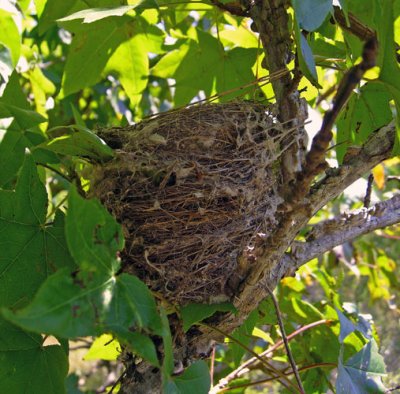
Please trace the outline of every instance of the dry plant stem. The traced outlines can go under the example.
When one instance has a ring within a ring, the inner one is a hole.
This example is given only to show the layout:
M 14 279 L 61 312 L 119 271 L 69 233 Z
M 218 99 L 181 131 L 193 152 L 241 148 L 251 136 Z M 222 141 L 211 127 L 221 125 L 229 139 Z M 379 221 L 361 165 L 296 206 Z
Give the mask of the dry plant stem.
M 290 349 L 283 322 L 282 317 L 280 310 L 279 305 L 275 296 L 271 290 L 267 286 L 267 290 L 273 302 L 275 308 L 276 314 L 282 337 L 284 343 L 288 358 L 290 363 L 298 385 L 299 391 L 301 394 L 305 394 L 305 392 L 301 380 L 295 360 Z

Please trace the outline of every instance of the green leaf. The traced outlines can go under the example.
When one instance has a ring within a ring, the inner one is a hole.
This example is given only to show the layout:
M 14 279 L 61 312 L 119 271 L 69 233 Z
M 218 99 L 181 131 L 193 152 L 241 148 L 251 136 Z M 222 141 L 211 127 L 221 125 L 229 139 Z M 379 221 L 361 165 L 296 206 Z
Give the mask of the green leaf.
M 117 256 L 117 252 L 123 248 L 124 242 L 121 226 L 115 220 L 101 204 L 96 200 L 86 200 L 80 196 L 73 187 L 69 194 L 68 203 L 68 212 L 66 220 L 66 237 L 68 246 L 71 254 L 77 264 L 83 271 L 103 273 L 107 276 L 111 276 L 115 273 L 119 266 L 119 262 Z
M 129 11 L 137 7 L 133 5 L 127 5 L 123 6 L 109 8 L 91 8 L 82 10 L 57 20 L 58 22 L 62 22 L 69 21 L 77 19 L 83 19 L 83 23 L 90 23 L 112 16 L 121 16 L 125 14 Z
M 352 393 L 356 394 L 375 393 L 384 393 L 386 390 L 382 382 L 382 376 L 386 376 L 385 366 L 383 358 L 378 352 L 378 348 L 376 342 L 372 339 L 357 353 L 353 356 L 344 364 L 339 359 L 338 374 L 336 385 L 336 390 L 337 394 L 343 394 Z
M 147 87 L 149 72 L 149 61 L 147 53 L 147 39 L 142 35 L 133 35 L 133 37 L 127 41 L 123 42 L 114 53 L 111 57 L 106 68 L 117 73 L 120 81 L 133 106 L 137 105 L 140 100 L 142 92 Z M 132 25 L 125 25 L 126 33 L 127 35 L 132 28 Z
M 99 337 L 95 339 L 88 351 L 83 358 L 85 360 L 116 360 L 121 353 L 121 347 L 117 340 L 113 336 L 109 334 L 104 334 Z
M 389 103 L 390 97 L 386 89 L 381 83 L 369 82 L 362 86 L 358 94 L 354 93 L 347 105 L 345 111 L 341 114 L 337 123 L 337 153 L 338 161 L 341 163 L 348 146 L 354 144 L 361 146 L 367 139 L 370 134 L 381 127 L 387 125 L 393 118 Z
M 47 346 L 43 347 L 43 339 L 41 335 L 24 331 L 4 320 L 0 316 L 0 374 L 1 390 L 5 392 L 18 394 L 22 392 L 37 393 L 63 393 L 64 379 L 68 370 L 68 361 L 66 353 L 61 346 Z
M 133 332 L 126 329 L 118 330 L 120 329 L 114 329 L 113 331 L 120 341 L 122 343 L 128 346 L 132 351 L 134 353 L 150 362 L 154 366 L 158 367 L 160 366 L 155 346 L 152 340 L 147 336 L 138 332 Z
M 231 312 L 235 313 L 236 311 L 235 307 L 230 303 L 221 303 L 217 304 L 213 304 L 209 305 L 205 304 L 189 304 L 181 308 L 180 312 L 183 322 L 183 328 L 186 333 L 191 326 L 211 316 L 218 311 L 225 312 Z
M 0 43 L 2 44 L 10 50 L 11 54 L 12 63 L 14 67 L 17 65 L 20 56 L 21 44 L 21 39 L 20 34 L 12 16 L 12 14 L 0 8 L 0 21 L 1 25 L 0 34 Z
M 306 30 L 310 32 L 315 30 L 322 24 L 329 13 L 332 9 L 332 0 L 292 0 L 292 4 L 295 12 L 295 16 L 298 21 L 300 28 Z
M 0 352 L 16 351 L 29 350 L 34 349 L 42 345 L 42 336 L 38 334 L 27 332 L 5 320 L 0 316 Z
M 252 339 L 252 334 L 253 330 L 257 323 L 258 317 L 258 311 L 254 309 L 249 315 L 242 325 L 239 327 L 230 335 L 240 343 L 233 342 L 228 346 L 232 349 L 233 361 L 236 368 L 239 365 L 241 360 L 246 352 L 245 346 L 246 348 Z
M 117 279 L 112 301 L 109 308 L 106 318 L 107 327 L 113 328 L 118 327 L 119 330 L 130 327 L 134 321 L 136 326 L 139 329 L 143 328 L 149 330 L 153 333 L 161 336 L 163 331 L 161 321 L 154 298 L 150 291 L 145 284 L 136 277 L 128 274 L 120 274 Z
M 37 347 L 27 350 L 20 350 L 0 352 L 0 374 L 1 388 L 2 392 L 9 394 L 31 393 L 58 394 L 65 393 L 64 381 L 67 375 L 68 369 L 68 359 L 65 353 L 61 347 L 57 345 L 45 346 L 38 345 Z
M 194 363 L 186 369 L 184 373 L 177 377 L 172 379 L 166 387 L 165 393 L 167 394 L 171 393 L 188 394 L 208 394 L 211 384 L 210 373 L 207 364 L 201 360 Z
M 18 129 L 23 130 L 30 128 L 46 121 L 46 118 L 36 112 L 20 108 L 13 105 L 2 102 L 0 102 L 0 118 L 7 118 L 11 117 L 14 118 L 15 123 L 18 127 Z
M 43 34 L 51 27 L 56 24 L 56 20 L 73 12 L 82 9 L 87 8 L 87 5 L 84 0 L 71 0 L 67 1 L 51 0 L 47 0 L 43 10 L 40 16 L 39 22 L 38 26 L 40 34 Z
M 93 85 L 99 81 L 102 72 L 108 60 L 121 43 L 128 39 L 124 32 L 124 24 L 131 19 L 129 17 L 124 19 L 113 17 L 86 25 L 75 33 L 67 58 L 63 76 L 61 97 L 67 96 L 80 90 L 85 87 Z
M 232 89 L 238 92 L 224 96 L 225 101 L 247 92 L 238 88 L 255 80 L 251 69 L 256 60 L 257 48 L 235 48 L 229 51 L 225 51 L 220 42 L 210 34 L 199 30 L 197 32 L 198 42 L 191 39 L 184 43 L 176 50 L 171 51 L 160 60 L 152 70 L 153 75 L 165 78 L 174 78 L 176 81 L 175 106 L 185 105 L 197 95 L 202 89 L 207 97 L 215 93 L 222 93 Z
M 107 161 L 113 158 L 114 154 L 113 150 L 109 147 L 97 136 L 88 129 L 82 126 L 76 125 L 64 127 L 51 130 L 47 133 L 50 135 L 58 135 L 38 146 L 59 154 L 77 156 L 101 162 Z
M 379 62 L 381 69 L 379 79 L 384 82 L 387 90 L 395 101 L 397 116 L 397 129 L 395 145 L 393 152 L 394 155 L 400 154 L 400 73 L 400 68 L 396 58 L 396 44 L 394 40 L 394 28 L 393 1 L 388 1 L 383 3 L 380 14 L 381 16 L 377 27 L 378 31 L 378 40 L 380 44 L 380 49 Z
M 45 187 L 40 181 L 32 158 L 28 155 L 25 160 L 14 191 L 0 190 L 0 243 L 2 251 L 0 258 L 0 306 L 7 306 L 20 307 L 28 302 L 44 280 L 60 265 L 73 266 L 73 262 L 66 249 L 61 227 L 63 226 L 62 218 L 58 218 L 54 226 L 45 225 L 47 208 L 47 195 Z
M 340 328 L 339 343 L 343 343 L 344 339 L 357 329 L 356 325 L 343 314 L 339 309 L 335 308 L 336 311 L 340 322 Z
M 162 325 L 162 334 L 164 349 L 164 358 L 162 368 L 163 381 L 168 381 L 173 371 L 174 367 L 173 347 L 171 333 L 168 318 L 163 308 L 162 307 L 160 313 Z
M 30 304 L 25 308 L 14 313 L 8 310 L 3 310 L 3 316 L 11 322 L 25 329 L 40 333 L 42 332 L 62 337 L 72 337 L 93 335 L 97 334 L 96 328 L 100 318 L 100 314 L 107 305 L 107 301 L 109 302 L 113 284 L 113 280 L 97 281 L 93 281 L 85 285 L 78 277 L 75 281 L 67 269 L 61 269 L 47 279 L 39 290 Z
M 318 78 L 316 70 L 315 62 L 313 54 L 311 49 L 305 37 L 300 31 L 299 27 L 295 19 L 294 25 L 294 29 L 296 45 L 299 50 L 297 51 L 300 68 L 303 73 L 310 82 L 316 87 L 321 88 L 321 87 L 318 83 Z

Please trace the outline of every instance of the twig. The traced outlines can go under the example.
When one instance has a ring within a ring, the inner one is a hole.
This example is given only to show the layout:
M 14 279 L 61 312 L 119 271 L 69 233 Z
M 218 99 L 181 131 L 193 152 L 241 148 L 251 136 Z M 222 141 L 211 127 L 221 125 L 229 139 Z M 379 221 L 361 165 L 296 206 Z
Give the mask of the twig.
M 279 305 L 275 296 L 269 287 L 265 287 L 270 295 L 274 305 L 278 322 L 285 347 L 293 372 L 299 388 L 299 392 L 302 394 L 306 394 L 303 386 L 301 380 L 298 369 L 293 356 L 290 349 L 283 322 L 282 317 L 280 310 Z
M 284 381 L 295 389 L 297 387 L 289 380 L 287 378 L 283 373 L 275 368 L 251 349 L 229 334 L 223 331 L 216 327 L 210 326 L 204 323 L 199 323 L 200 326 L 205 326 L 223 335 L 240 346 L 255 357 L 263 366 L 265 366 L 268 371 L 272 371 L 276 374 L 275 379 L 283 378 Z M 220 387 L 216 386 L 209 393 L 217 393 Z M 283 382 L 280 383 L 284 384 Z
M 235 370 L 220 380 L 216 386 L 214 387 L 212 392 L 220 392 L 232 381 L 242 376 L 250 371 L 250 369 L 257 369 L 260 363 L 258 358 L 253 357 L 243 363 Z M 303 326 L 293 332 L 287 336 L 288 341 L 294 338 L 298 335 L 312 328 L 322 324 L 330 324 L 332 320 L 323 319 Z M 273 352 L 284 344 L 283 340 L 280 340 L 258 355 L 264 359 L 264 358 L 272 354 Z
M 246 383 L 225 388 L 220 390 L 220 392 L 226 392 L 232 390 L 234 390 L 240 388 L 244 388 L 261 384 L 270 382 L 276 379 L 277 378 L 268 378 L 264 379 L 252 382 Z M 299 368 L 299 372 L 301 372 L 316 368 L 329 367 L 337 367 L 337 365 L 333 363 L 317 363 L 319 364 L 314 364 Z M 288 372 L 284 372 L 284 375 L 289 376 L 293 374 L 293 370 Z
M 114 390 L 117 386 L 122 380 L 125 376 L 127 372 L 126 368 L 119 377 L 114 383 L 110 389 L 107 394 L 112 394 Z
M 216 347 L 217 346 L 213 345 L 211 354 L 210 365 L 210 371 L 211 387 L 213 387 L 214 383 L 214 375 L 215 359 Z
M 366 195 L 365 195 L 363 203 L 365 208 L 369 208 L 370 206 L 372 189 L 372 185 L 374 178 L 373 174 L 370 174 L 368 177 L 367 184 Z
M 343 12 L 340 7 L 336 6 L 334 8 L 334 18 L 339 25 L 344 30 L 348 31 L 363 41 L 369 40 L 375 36 L 375 31 L 365 25 L 361 22 L 353 15 L 350 12 L 348 15 L 349 26 L 347 23 L 346 18 Z

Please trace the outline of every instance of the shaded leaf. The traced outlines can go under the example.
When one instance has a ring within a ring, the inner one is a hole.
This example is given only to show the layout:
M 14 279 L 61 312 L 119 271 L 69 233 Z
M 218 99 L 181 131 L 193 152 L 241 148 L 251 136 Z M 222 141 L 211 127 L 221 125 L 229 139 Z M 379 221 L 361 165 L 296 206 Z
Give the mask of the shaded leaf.
M 371 340 L 357 353 L 353 356 L 344 364 L 339 359 L 338 375 L 336 385 L 337 394 L 343 394 L 352 393 L 356 394 L 373 393 L 384 393 L 386 390 L 382 382 L 382 378 L 386 373 L 383 358 L 378 352 L 378 349 L 375 341 Z
M 114 274 L 119 266 L 119 262 L 117 258 L 117 252 L 123 248 L 124 242 L 121 227 L 104 207 L 100 204 L 98 200 L 86 200 L 80 196 L 74 188 L 70 192 L 68 200 L 68 212 L 66 220 L 66 237 L 68 246 L 71 254 L 79 267 L 85 271 L 102 273 L 109 277 Z
M 153 366 L 159 367 L 159 362 L 155 346 L 152 340 L 147 336 L 139 332 L 134 331 L 130 331 L 126 329 L 121 330 L 119 329 L 113 329 L 113 331 L 120 341 L 122 343 L 128 346 L 131 350 L 134 353 L 150 362 Z
M 26 156 L 25 161 L 18 179 L 15 191 L 0 190 L 0 243 L 2 251 L 0 258 L 0 306 L 7 306 L 20 307 L 28 302 L 44 280 L 59 266 L 66 265 L 72 267 L 73 263 L 66 248 L 62 230 L 62 220 L 59 216 L 54 227 L 50 225 L 45 225 L 47 206 L 47 193 L 39 178 L 31 156 Z M 53 254 L 57 248 L 57 255 Z
M 294 23 L 295 40 L 298 49 L 299 47 L 301 51 L 297 51 L 300 69 L 312 84 L 319 88 L 321 87 L 318 83 L 318 78 L 316 70 L 315 62 L 313 54 L 311 49 L 305 37 L 300 31 L 299 27 L 296 21 Z
M 0 374 L 1 388 L 2 392 L 9 394 L 32 393 L 59 394 L 65 393 L 64 381 L 68 371 L 68 359 L 61 346 L 54 345 L 50 346 L 38 346 L 35 348 L 27 350 L 20 350 L 4 352 L 0 352 Z
M 218 304 L 210 304 L 212 305 L 204 304 L 189 304 L 181 308 L 180 312 L 183 322 L 183 328 L 185 332 L 193 325 L 211 316 L 215 313 L 219 311 L 224 312 L 236 312 L 235 307 L 230 303 L 222 303 Z
M 382 84 L 371 82 L 367 82 L 360 90 L 359 94 L 354 93 L 347 105 L 345 110 L 340 116 L 337 123 L 337 138 L 338 144 L 336 148 L 338 161 L 341 163 L 348 147 L 353 144 L 362 145 L 373 131 L 389 123 L 393 118 L 389 103 L 390 96 L 385 88 Z
M 187 394 L 208 394 L 211 384 L 210 373 L 207 364 L 201 360 L 194 363 L 187 368 L 183 374 L 177 377 L 172 379 L 166 387 L 165 393 L 168 394 L 172 393 Z
M 117 278 L 113 296 L 106 318 L 106 323 L 107 327 L 112 328 L 118 327 L 119 330 L 128 328 L 134 323 L 137 328 L 150 330 L 155 334 L 162 336 L 162 324 L 157 309 L 155 301 L 150 291 L 146 285 L 136 277 L 128 274 L 120 274 Z
M 292 4 L 295 11 L 295 15 L 301 29 L 304 29 L 311 32 L 317 29 L 323 22 L 329 13 L 332 9 L 332 0 L 292 0 Z
M 3 310 L 3 316 L 15 324 L 28 330 L 40 333 L 42 332 L 62 337 L 72 337 L 93 335 L 97 334 L 96 327 L 100 317 L 101 307 L 106 305 L 112 285 L 112 281 L 101 281 L 93 282 L 84 287 L 79 281 L 74 281 L 68 269 L 61 269 L 47 279 L 39 290 L 30 304 L 25 308 L 14 313 L 8 310 Z
M 163 308 L 162 307 L 160 313 L 162 324 L 162 335 L 164 347 L 164 356 L 162 368 L 163 381 L 167 380 L 168 381 L 173 371 L 174 367 L 173 347 L 171 333 L 168 318 Z

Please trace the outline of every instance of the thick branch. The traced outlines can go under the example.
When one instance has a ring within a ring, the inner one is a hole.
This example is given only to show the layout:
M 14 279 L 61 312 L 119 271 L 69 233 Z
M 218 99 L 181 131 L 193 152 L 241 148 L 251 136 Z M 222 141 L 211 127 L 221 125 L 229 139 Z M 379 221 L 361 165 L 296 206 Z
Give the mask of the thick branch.
M 357 237 L 373 231 L 377 229 L 389 226 L 400 222 L 400 193 L 392 198 L 386 201 L 377 204 L 373 207 L 368 209 L 363 208 L 359 210 L 325 222 L 320 223 L 313 228 L 306 242 L 294 242 L 292 245 L 292 250 L 290 254 L 286 254 L 282 259 L 281 264 L 294 271 L 302 265 L 314 258 L 333 248 Z

